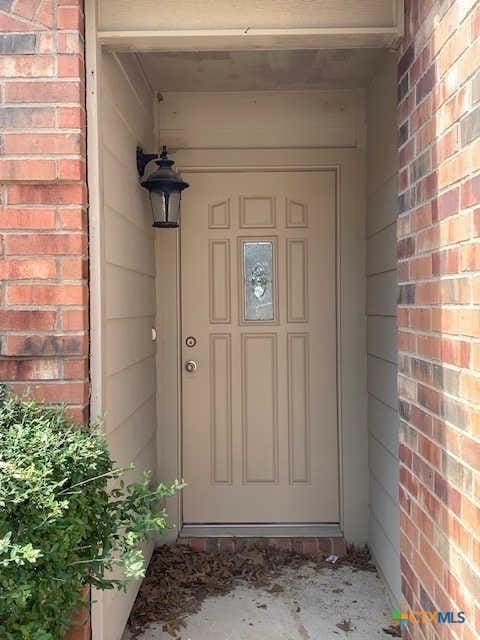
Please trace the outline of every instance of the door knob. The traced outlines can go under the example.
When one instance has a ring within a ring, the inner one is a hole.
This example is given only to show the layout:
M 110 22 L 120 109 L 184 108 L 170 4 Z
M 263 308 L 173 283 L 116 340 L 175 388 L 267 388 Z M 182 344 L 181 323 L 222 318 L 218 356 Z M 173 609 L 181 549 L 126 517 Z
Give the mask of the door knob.
M 185 363 L 185 370 L 190 373 L 192 373 L 196 371 L 197 369 L 197 364 L 195 361 L 191 360 L 186 362 Z

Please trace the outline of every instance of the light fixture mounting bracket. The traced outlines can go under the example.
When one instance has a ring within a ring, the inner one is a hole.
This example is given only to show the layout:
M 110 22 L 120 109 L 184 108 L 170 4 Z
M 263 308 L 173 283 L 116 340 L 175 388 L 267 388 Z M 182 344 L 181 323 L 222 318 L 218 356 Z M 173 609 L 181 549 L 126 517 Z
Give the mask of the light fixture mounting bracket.
M 137 146 L 136 151 L 136 158 L 137 170 L 140 177 L 142 177 L 144 173 L 146 167 L 149 162 L 158 158 L 160 154 L 156 153 L 150 154 L 144 152 L 142 146 Z

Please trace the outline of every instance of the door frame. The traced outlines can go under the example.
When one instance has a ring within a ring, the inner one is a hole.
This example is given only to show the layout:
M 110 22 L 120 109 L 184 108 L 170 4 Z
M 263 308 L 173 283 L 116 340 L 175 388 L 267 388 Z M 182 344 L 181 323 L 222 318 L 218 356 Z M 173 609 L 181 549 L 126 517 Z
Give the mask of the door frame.
M 211 525 L 184 525 L 183 520 L 183 497 L 180 493 L 178 533 L 182 537 L 224 536 L 273 537 L 283 536 L 294 537 L 342 537 L 341 521 L 342 507 L 342 479 L 340 450 L 342 438 L 341 405 L 340 401 L 341 395 L 340 324 L 341 310 L 339 302 L 340 281 L 339 276 L 339 181 L 340 166 L 336 165 L 297 164 L 289 165 L 280 164 L 264 165 L 257 164 L 253 166 L 240 164 L 195 166 L 178 164 L 179 169 L 188 181 L 188 174 L 213 174 L 232 173 L 237 174 L 257 172 L 262 173 L 326 173 L 333 174 L 335 186 L 334 223 L 335 243 L 335 339 L 336 347 L 335 370 L 337 457 L 337 490 L 339 523 L 291 524 L 287 523 L 275 524 L 232 524 L 226 523 Z M 183 375 L 182 304 L 182 260 L 180 251 L 178 268 L 179 280 L 177 311 L 179 317 L 178 356 L 180 364 L 180 385 L 177 391 L 180 410 L 180 417 L 178 425 L 178 474 L 183 475 L 183 427 L 182 410 L 184 402 L 182 384 Z M 235 157 L 235 151 L 229 150 L 229 155 Z M 257 229 L 259 235 L 263 237 L 262 229 Z M 177 236 L 181 239 L 182 225 Z M 205 159 L 208 161 L 208 153 Z
M 363 245 L 365 209 L 363 151 L 352 149 L 291 149 L 179 150 L 174 155 L 177 167 L 186 178 L 189 173 L 210 173 L 260 171 L 334 171 L 336 178 L 336 249 L 337 393 L 340 530 L 349 541 L 366 541 L 368 501 L 365 365 L 365 314 L 364 249 Z M 163 478 L 181 477 L 182 463 L 182 405 L 181 278 L 180 232 L 156 234 L 156 272 L 162 276 L 156 279 L 158 337 L 157 366 L 158 389 L 157 402 L 158 436 L 157 443 L 157 462 Z M 173 540 L 183 530 L 182 505 L 180 496 L 168 509 L 173 527 L 168 536 Z M 338 527 L 325 526 L 314 532 L 305 528 L 297 535 L 339 535 Z M 202 533 L 189 527 L 182 532 L 189 535 Z M 257 535 L 262 535 L 262 527 L 258 526 Z

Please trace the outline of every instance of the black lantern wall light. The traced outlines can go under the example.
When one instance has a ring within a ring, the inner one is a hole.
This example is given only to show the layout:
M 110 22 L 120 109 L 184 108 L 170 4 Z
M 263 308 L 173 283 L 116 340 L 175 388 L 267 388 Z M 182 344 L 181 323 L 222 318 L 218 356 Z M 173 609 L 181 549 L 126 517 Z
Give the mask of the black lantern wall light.
M 167 149 L 164 145 L 161 154 L 145 154 L 141 147 L 137 147 L 137 170 L 141 179 L 147 165 L 152 160 L 156 161 L 157 167 L 146 179 L 141 181 L 141 185 L 149 191 L 153 220 L 153 227 L 160 228 L 179 228 L 181 192 L 189 186 L 173 168 L 174 161 L 168 158 Z

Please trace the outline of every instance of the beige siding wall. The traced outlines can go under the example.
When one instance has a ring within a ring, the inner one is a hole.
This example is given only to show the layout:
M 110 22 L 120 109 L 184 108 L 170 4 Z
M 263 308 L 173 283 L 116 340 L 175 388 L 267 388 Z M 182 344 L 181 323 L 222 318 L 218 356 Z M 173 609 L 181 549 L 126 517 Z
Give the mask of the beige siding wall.
M 398 423 L 396 373 L 397 369 L 396 330 L 396 222 L 397 200 L 397 135 L 396 112 L 396 71 L 395 58 L 392 54 L 381 64 L 369 87 L 367 106 L 367 306 L 367 365 L 370 493 L 369 522 L 369 543 L 394 599 L 398 600 L 400 596 L 398 480 Z
M 162 99 L 157 105 L 160 142 L 174 148 L 200 151 L 225 149 L 322 148 L 341 149 L 352 148 L 365 149 L 365 92 L 362 88 L 341 90 L 280 91 L 202 92 L 162 92 Z
M 103 207 L 102 229 L 103 247 L 103 325 L 104 347 L 103 369 L 104 407 L 106 418 L 106 430 L 112 454 L 120 466 L 134 462 L 136 469 L 133 476 L 141 476 L 143 469 L 156 469 L 156 398 L 155 345 L 152 341 L 151 330 L 155 323 L 155 280 L 154 237 L 146 192 L 139 185 L 135 161 L 135 148 L 139 142 L 150 150 L 153 145 L 153 97 L 133 59 L 120 61 L 113 54 L 105 53 L 102 58 L 101 102 Z M 111 592 L 103 593 L 103 640 L 119 640 L 138 586 L 133 585 L 126 594 Z

